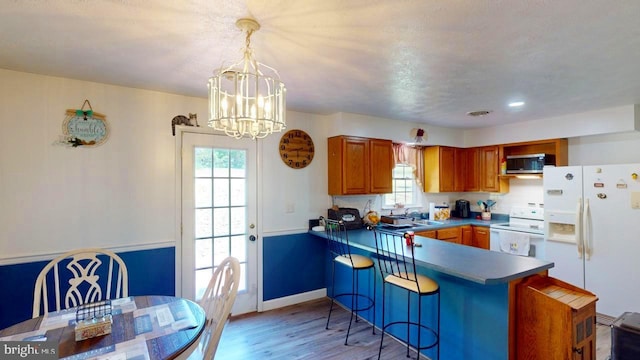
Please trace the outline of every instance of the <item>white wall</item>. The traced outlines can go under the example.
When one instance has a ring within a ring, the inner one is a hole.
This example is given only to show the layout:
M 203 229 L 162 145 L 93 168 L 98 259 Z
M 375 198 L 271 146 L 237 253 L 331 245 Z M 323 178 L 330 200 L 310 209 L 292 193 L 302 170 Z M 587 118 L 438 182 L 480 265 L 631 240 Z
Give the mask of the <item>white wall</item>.
M 206 103 L 201 99 L 67 79 L 0 70 L 0 188 L 0 260 L 12 257 L 58 252 L 78 247 L 99 246 L 109 247 L 152 244 L 171 242 L 175 240 L 174 217 L 174 144 L 170 124 L 173 116 L 190 112 L 205 114 Z M 72 148 L 52 145 L 62 134 L 62 126 L 66 110 L 80 108 L 86 98 L 90 101 L 94 111 L 105 114 L 111 129 L 111 135 L 105 144 L 93 148 Z
M 33 255 L 54 253 L 83 246 L 115 247 L 173 245 L 176 237 L 175 220 L 175 143 L 170 126 L 171 119 L 177 114 L 198 113 L 201 126 L 206 124 L 206 99 L 9 71 L 0 69 L 0 232 L 0 261 Z M 327 136 L 343 134 L 377 137 L 403 142 L 411 141 L 408 134 L 413 127 L 424 127 L 428 134 L 426 145 L 475 146 L 461 141 L 466 137 L 461 130 L 432 127 L 360 115 L 340 113 L 328 116 L 288 112 L 289 129 L 301 128 L 313 136 L 316 152 L 312 165 L 297 171 L 284 165 L 278 155 L 279 135 L 260 140 L 263 205 L 263 230 L 265 234 L 296 232 L 307 228 L 308 219 L 324 215 L 332 203 L 362 209 L 370 197 L 337 197 L 333 199 L 327 195 Z M 585 164 L 619 162 L 639 162 L 640 138 L 637 132 L 572 138 L 569 142 L 569 160 L 571 164 Z M 61 134 L 66 110 L 79 108 L 85 99 L 89 99 L 95 111 L 105 114 L 111 127 L 111 136 L 105 144 L 94 148 L 71 148 L 52 145 Z M 510 205 L 524 201 L 540 201 L 534 184 L 513 180 L 509 195 L 485 194 L 426 194 L 426 201 L 454 201 L 462 196 L 471 200 L 493 196 L 498 202 L 497 209 L 507 211 Z M 498 130 L 505 142 L 515 142 L 523 131 L 511 127 Z M 624 124 L 628 126 L 629 108 L 618 111 L 602 110 Z M 532 124 L 522 124 L 524 130 Z

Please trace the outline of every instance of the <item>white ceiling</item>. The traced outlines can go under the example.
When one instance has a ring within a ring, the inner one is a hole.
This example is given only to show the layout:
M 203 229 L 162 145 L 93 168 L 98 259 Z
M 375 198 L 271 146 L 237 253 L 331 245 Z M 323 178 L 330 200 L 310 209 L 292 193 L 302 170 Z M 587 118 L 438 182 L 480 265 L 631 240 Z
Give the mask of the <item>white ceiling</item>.
M 3 0 L 0 15 L 0 68 L 66 77 L 206 98 L 206 79 L 223 64 L 228 65 L 240 59 L 245 36 L 234 25 L 238 18 L 252 16 L 263 25 L 250 42 L 258 60 L 277 69 L 288 89 L 288 109 L 324 114 L 348 112 L 449 127 L 478 127 L 517 122 L 631 104 L 640 103 L 640 0 L 246 0 L 57 0 Z M 464 114 L 469 110 L 493 110 L 489 116 L 473 118 Z M 527 105 L 517 110 L 507 108 L 508 101 L 525 100 Z

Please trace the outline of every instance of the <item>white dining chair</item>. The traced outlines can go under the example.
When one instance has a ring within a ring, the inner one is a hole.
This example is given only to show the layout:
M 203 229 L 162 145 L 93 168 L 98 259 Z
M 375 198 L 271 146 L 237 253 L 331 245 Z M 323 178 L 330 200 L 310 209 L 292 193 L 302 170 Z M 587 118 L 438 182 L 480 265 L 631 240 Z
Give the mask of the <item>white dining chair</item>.
M 124 261 L 116 254 L 106 249 L 92 248 L 84 248 L 70 251 L 59 256 L 49 262 L 41 271 L 36 280 L 34 291 L 33 318 L 55 311 L 103 300 L 128 297 L 128 273 Z
M 238 290 L 240 278 L 240 265 L 238 260 L 233 257 L 227 257 L 216 267 L 202 298 L 199 303 L 205 311 L 206 315 L 205 327 L 202 333 L 195 343 L 183 353 L 179 355 L 177 359 L 187 359 L 191 360 L 202 359 L 210 360 L 214 358 L 224 327 L 228 321 L 231 314 L 231 310 L 234 303 Z

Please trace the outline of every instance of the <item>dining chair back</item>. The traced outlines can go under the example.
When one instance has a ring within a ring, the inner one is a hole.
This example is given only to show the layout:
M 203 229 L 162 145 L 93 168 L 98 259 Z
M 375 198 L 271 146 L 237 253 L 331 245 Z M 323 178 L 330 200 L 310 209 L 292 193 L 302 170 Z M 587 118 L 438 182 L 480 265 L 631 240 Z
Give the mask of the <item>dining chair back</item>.
M 84 248 L 70 251 L 59 256 L 49 262 L 41 271 L 36 280 L 34 291 L 33 318 L 55 311 L 103 300 L 128 297 L 128 273 L 124 261 L 116 254 L 109 250 L 96 248 Z
M 207 287 L 202 297 L 199 302 L 206 314 L 205 328 L 199 338 L 193 345 L 179 356 L 178 359 L 205 359 L 209 360 L 214 358 L 224 327 L 229 319 L 233 305 L 235 301 L 238 290 L 240 278 L 240 265 L 238 260 L 233 257 L 227 257 L 216 267 Z

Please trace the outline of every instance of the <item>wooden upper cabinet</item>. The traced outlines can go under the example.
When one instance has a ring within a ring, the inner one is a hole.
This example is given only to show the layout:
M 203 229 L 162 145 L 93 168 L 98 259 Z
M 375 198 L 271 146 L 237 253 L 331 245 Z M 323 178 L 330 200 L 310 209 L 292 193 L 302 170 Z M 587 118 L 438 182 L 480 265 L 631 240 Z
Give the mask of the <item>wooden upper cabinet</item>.
M 393 193 L 393 171 L 395 164 L 393 153 L 392 140 L 371 139 L 369 140 L 370 146 L 370 193 L 384 194 L 384 193 Z
M 477 192 L 481 190 L 480 183 L 480 148 L 466 148 L 465 151 L 465 156 L 462 173 L 464 181 L 464 191 L 473 192 Z
M 512 155 L 548 154 L 555 155 L 556 166 L 564 166 L 568 165 L 568 140 L 565 138 L 558 138 L 556 139 L 551 139 L 516 143 L 504 144 L 500 146 L 500 158 L 502 159 Z M 508 176 L 515 176 L 513 175 L 505 175 Z
M 457 192 L 464 191 L 464 181 L 461 172 L 464 162 L 464 149 L 442 146 L 432 146 L 424 149 L 424 168 L 425 174 L 424 191 L 433 193 L 436 192 Z
M 481 191 L 494 192 L 508 192 L 509 188 L 508 180 L 499 177 L 500 169 L 499 147 L 497 146 L 486 146 L 480 148 L 480 185 Z
M 392 172 L 394 165 L 392 145 L 392 140 L 371 139 L 359 137 L 345 136 L 337 136 L 328 139 L 328 195 L 346 195 L 380 193 L 392 193 Z

